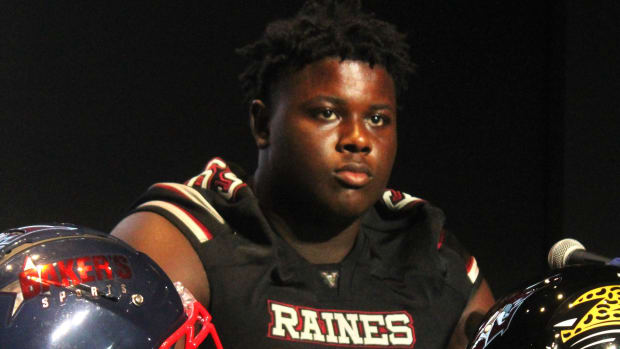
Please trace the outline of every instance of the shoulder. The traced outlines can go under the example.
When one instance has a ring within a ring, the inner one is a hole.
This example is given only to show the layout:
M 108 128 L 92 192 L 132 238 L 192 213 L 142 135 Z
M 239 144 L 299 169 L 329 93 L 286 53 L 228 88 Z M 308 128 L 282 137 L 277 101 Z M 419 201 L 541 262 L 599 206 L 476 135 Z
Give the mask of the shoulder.
M 476 260 L 458 240 L 456 236 L 445 228 L 445 215 L 442 210 L 425 200 L 397 190 L 387 189 L 374 207 L 365 217 L 364 224 L 370 230 L 374 240 L 380 242 L 398 241 L 398 248 L 406 251 L 407 258 L 399 257 L 400 263 L 412 263 L 418 269 L 434 270 L 440 274 L 448 284 L 459 291 L 465 299 L 469 299 L 472 294 L 478 287 L 481 281 L 480 274 Z
M 424 200 L 405 193 L 394 190 L 386 190 L 376 205 L 369 221 L 378 231 L 387 232 L 392 235 L 397 232 L 405 236 L 401 241 L 412 244 L 404 247 L 413 255 L 422 251 L 423 258 L 414 259 L 415 263 L 436 263 L 436 267 L 440 269 L 446 283 L 459 293 L 466 304 L 454 329 L 448 348 L 453 349 L 463 349 L 467 346 L 468 335 L 487 311 L 494 304 L 494 297 L 488 284 L 481 275 L 476 259 L 458 240 L 456 236 L 445 228 L 445 216 L 443 211 Z M 428 258 L 436 255 L 439 258 Z M 425 245 L 420 249 L 419 244 Z
M 153 212 L 163 217 L 185 236 L 196 250 L 200 250 L 206 242 L 211 240 L 219 234 L 233 232 L 227 222 L 226 214 L 237 210 L 237 203 L 243 198 L 253 195 L 246 184 L 232 171 L 229 165 L 219 158 L 214 158 L 207 163 L 202 172 L 183 183 L 163 182 L 152 185 L 134 204 L 132 212 Z
M 152 212 L 136 212 L 123 219 L 113 230 L 111 234 L 125 241 L 137 250 L 145 253 L 155 261 L 165 272 L 172 281 L 181 281 L 203 305 L 207 306 L 209 299 L 209 288 L 207 278 L 198 255 L 181 232 L 165 218 Z
M 147 254 L 162 268 L 173 281 L 181 281 L 196 297 L 202 304 L 207 305 L 209 300 L 209 285 L 204 266 L 205 260 L 205 246 L 218 235 L 233 232 L 219 211 L 238 199 L 238 191 L 248 186 L 236 176 L 225 162 L 219 158 L 214 158 L 207 163 L 202 172 L 183 183 L 155 183 L 134 204 L 133 210 L 113 229 L 112 234 L 124 240 L 138 250 Z
M 397 190 L 387 189 L 372 208 L 366 214 L 363 219 L 363 226 L 373 232 L 374 235 L 393 240 L 397 238 L 404 239 L 403 243 L 415 245 L 416 249 L 424 248 L 429 253 L 435 250 L 444 224 L 444 215 L 442 211 L 425 200 Z

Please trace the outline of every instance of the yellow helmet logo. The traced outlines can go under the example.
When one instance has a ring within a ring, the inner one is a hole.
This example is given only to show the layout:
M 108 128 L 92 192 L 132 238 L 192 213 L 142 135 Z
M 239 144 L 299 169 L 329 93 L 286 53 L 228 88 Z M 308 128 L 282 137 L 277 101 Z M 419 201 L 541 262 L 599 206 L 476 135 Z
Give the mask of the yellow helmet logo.
M 561 331 L 561 338 L 564 343 L 568 341 L 572 338 L 578 335 L 596 328 L 616 325 L 620 326 L 620 285 L 608 285 L 591 290 L 579 296 L 576 301 L 569 304 L 569 308 L 587 302 L 598 300 L 594 306 L 583 316 L 574 328 Z

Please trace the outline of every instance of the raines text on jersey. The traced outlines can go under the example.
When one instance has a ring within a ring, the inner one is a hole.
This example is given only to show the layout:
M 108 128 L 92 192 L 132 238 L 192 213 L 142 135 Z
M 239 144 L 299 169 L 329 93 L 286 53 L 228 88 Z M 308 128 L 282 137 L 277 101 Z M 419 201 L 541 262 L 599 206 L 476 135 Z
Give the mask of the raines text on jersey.
M 416 339 L 411 315 L 405 311 L 389 312 L 362 312 L 358 311 L 317 309 L 286 304 L 269 300 L 268 307 L 271 319 L 268 331 L 268 337 L 275 339 L 347 347 L 370 347 L 413 348 Z

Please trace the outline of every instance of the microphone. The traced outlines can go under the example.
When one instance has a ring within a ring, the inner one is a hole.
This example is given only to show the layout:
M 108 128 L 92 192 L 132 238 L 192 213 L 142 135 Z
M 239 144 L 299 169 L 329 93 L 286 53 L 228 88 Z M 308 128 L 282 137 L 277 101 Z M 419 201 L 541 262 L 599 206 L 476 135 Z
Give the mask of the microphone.
M 611 262 L 611 259 L 594 253 L 588 252 L 582 244 L 576 240 L 568 238 L 559 241 L 554 244 L 549 251 L 548 258 L 548 264 L 551 269 L 555 269 L 562 268 L 569 265 L 593 263 L 598 263 L 607 264 Z

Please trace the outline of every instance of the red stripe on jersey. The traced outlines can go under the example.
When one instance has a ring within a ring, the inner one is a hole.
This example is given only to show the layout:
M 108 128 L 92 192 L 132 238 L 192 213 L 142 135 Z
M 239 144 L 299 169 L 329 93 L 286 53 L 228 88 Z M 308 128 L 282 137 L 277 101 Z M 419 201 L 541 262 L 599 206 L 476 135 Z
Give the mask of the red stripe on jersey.
M 439 250 L 442 246 L 445 240 L 445 230 L 441 230 L 439 238 L 437 245 L 437 249 Z
M 395 204 L 396 203 L 403 199 L 403 195 L 402 192 L 391 189 L 390 190 L 392 193 L 392 200 Z
M 201 175 L 194 181 L 193 186 L 201 187 L 199 186 L 201 186 L 203 181 L 205 177 L 204 175 Z
M 207 239 L 207 240 L 211 240 L 213 237 L 208 228 L 207 228 L 189 212 L 183 208 L 173 203 L 169 202 L 168 203 L 176 207 L 187 215 L 191 219 L 195 222 L 197 226 L 201 229 Z M 172 191 L 191 201 L 193 200 L 186 195 L 186 194 L 171 186 L 162 183 L 158 183 L 154 186 L 168 190 Z
M 468 274 L 471 270 L 474 264 L 475 259 L 472 255 L 469 259 L 468 264 L 467 262 L 466 269 L 466 270 Z
M 186 214 L 197 225 L 202 231 L 207 239 L 208 240 L 212 240 L 213 236 L 209 230 L 208 228 L 207 228 L 198 220 L 190 213 L 181 207 L 175 204 L 171 203 L 171 204 L 175 206 Z

